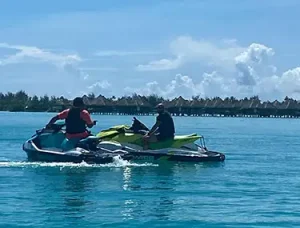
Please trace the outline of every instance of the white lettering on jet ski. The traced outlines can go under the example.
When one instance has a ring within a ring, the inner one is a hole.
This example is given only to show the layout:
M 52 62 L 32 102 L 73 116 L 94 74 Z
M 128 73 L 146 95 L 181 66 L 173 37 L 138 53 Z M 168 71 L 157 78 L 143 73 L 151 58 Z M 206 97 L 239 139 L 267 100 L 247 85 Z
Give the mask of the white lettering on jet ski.
M 139 160 L 144 160 L 153 161 L 154 159 L 154 157 L 152 156 L 134 156 L 134 159 Z

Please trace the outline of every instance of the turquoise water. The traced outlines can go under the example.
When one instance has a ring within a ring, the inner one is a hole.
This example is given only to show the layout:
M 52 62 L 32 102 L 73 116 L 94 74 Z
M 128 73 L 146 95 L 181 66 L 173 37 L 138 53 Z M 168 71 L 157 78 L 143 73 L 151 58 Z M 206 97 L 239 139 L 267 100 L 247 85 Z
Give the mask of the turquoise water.
M 300 214 L 298 210 L 300 205 L 300 161 L 299 120 L 291 119 L 263 119 L 174 117 L 178 134 L 198 133 L 204 135 L 209 149 L 224 152 L 227 157 L 225 163 L 198 164 L 176 163 L 139 163 L 120 161 L 111 164 L 94 166 L 86 165 L 30 163 L 26 161 L 26 155 L 21 148 L 23 142 L 39 128 L 44 126 L 53 115 L 45 113 L 0 113 L 0 227 L 7 227 L 161 227 L 296 227 L 300 222 Z M 131 116 L 92 116 L 99 121 L 93 132 L 113 125 L 126 123 L 131 124 Z M 138 117 L 149 126 L 153 123 L 154 117 Z

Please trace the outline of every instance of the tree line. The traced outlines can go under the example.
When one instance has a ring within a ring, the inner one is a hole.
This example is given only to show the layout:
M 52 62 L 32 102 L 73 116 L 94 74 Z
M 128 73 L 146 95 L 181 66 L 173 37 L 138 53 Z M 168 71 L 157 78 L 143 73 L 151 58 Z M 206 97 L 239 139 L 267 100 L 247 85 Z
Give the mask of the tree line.
M 61 111 L 56 109 L 58 108 L 62 109 L 66 106 L 70 105 L 71 101 L 62 96 L 57 97 L 53 96 L 44 95 L 39 97 L 35 95 L 30 97 L 25 91 L 21 90 L 15 93 L 11 92 L 4 93 L 0 93 L 0 111 L 13 111 L 17 112 L 20 111 L 43 112 Z M 195 96 L 188 101 L 198 101 L 204 103 L 207 101 L 221 101 L 225 103 L 234 103 L 241 102 L 254 101 L 260 103 L 260 98 L 257 96 L 253 96 L 249 98 L 245 97 L 244 99 L 238 99 L 232 96 L 222 99 L 219 97 L 207 98 L 203 98 L 199 96 Z M 156 105 L 161 102 L 171 102 L 177 99 L 170 100 L 154 94 L 147 96 L 142 96 L 143 101 L 146 101 L 152 108 Z M 118 105 L 118 101 L 124 101 L 124 99 L 130 103 L 129 101 L 141 99 L 141 95 L 133 94 L 134 95 L 117 98 L 114 96 L 108 98 L 104 97 L 107 102 L 108 100 L 110 104 Z M 98 99 L 95 94 L 92 93 L 85 96 L 89 99 L 92 100 Z M 293 103 L 297 103 L 297 101 L 287 97 L 283 101 L 292 101 Z
M 50 112 L 57 111 L 57 106 L 62 108 L 66 107 L 70 105 L 71 101 L 66 98 L 62 96 L 50 96 L 46 95 L 42 96 L 29 96 L 25 91 L 21 90 L 15 93 L 11 92 L 3 93 L 0 92 L 0 111 L 23 112 L 21 111 L 36 112 Z M 155 105 L 166 100 L 156 95 L 151 95 L 145 97 L 149 104 Z M 91 93 L 86 96 L 90 99 L 95 99 L 96 97 L 94 93 Z M 118 99 L 114 96 L 105 99 L 113 102 Z M 133 95 L 132 98 L 133 98 L 137 95 Z M 129 97 L 124 97 L 127 98 Z
M 68 100 L 63 97 L 57 97 L 53 96 L 49 97 L 50 96 L 46 95 L 39 97 L 35 95 L 31 97 L 24 91 L 22 90 L 15 93 L 9 92 L 5 93 L 7 94 L 0 93 L 0 111 L 34 111 L 38 112 L 43 111 L 51 111 L 51 107 L 55 106 L 59 102 L 67 101 Z

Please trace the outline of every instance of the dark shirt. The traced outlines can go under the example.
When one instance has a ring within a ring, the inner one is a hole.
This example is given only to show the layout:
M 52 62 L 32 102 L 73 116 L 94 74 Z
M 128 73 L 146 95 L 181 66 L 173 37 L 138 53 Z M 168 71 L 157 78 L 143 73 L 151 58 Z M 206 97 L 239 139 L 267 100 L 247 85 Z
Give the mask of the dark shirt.
M 158 128 L 158 132 L 160 135 L 168 138 L 169 137 L 173 137 L 175 133 L 175 129 L 173 119 L 169 112 L 164 111 L 164 112 L 158 115 L 157 117 L 157 121 L 161 122 L 161 123 Z
M 61 119 L 65 119 L 66 121 L 67 138 L 84 138 L 88 136 L 90 134 L 86 131 L 85 124 L 89 124 L 89 125 L 93 123 L 90 116 L 89 112 L 86 110 L 75 110 L 71 108 L 72 109 L 67 109 L 58 114 L 58 118 Z

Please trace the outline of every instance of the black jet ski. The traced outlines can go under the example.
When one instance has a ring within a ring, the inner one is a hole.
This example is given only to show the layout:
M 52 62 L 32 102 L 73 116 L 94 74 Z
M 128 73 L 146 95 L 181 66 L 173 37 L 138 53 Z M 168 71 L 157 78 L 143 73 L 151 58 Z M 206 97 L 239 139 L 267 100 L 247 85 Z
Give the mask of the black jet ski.
M 66 125 L 63 123 L 57 123 L 59 124 L 54 124 L 49 128 L 44 128 L 37 130 L 35 134 L 23 144 L 23 149 L 27 154 L 28 160 L 32 161 L 53 162 L 65 162 L 80 163 L 82 162 L 100 164 L 109 163 L 113 162 L 116 157 L 118 157 L 124 160 L 131 160 L 132 156 L 127 152 L 119 149 L 113 150 L 109 150 L 104 148 L 100 148 L 97 146 L 99 142 L 99 138 L 92 135 L 80 141 L 76 146 L 76 147 L 68 151 L 62 151 L 60 146 L 65 138 L 65 129 L 62 128 Z

